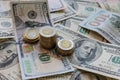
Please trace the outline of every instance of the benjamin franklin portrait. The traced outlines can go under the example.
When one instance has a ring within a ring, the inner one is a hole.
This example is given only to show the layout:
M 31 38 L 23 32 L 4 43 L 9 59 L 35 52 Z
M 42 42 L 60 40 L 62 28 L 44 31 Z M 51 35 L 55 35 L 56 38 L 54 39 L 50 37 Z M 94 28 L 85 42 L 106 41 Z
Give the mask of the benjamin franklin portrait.
M 102 48 L 101 47 L 96 41 L 88 39 L 84 39 L 80 40 L 82 39 L 77 39 L 75 42 L 75 51 L 72 57 L 71 58 L 71 62 L 79 66 L 79 65 L 83 64 L 87 64 L 93 62 L 97 59 L 98 59 L 102 52 Z

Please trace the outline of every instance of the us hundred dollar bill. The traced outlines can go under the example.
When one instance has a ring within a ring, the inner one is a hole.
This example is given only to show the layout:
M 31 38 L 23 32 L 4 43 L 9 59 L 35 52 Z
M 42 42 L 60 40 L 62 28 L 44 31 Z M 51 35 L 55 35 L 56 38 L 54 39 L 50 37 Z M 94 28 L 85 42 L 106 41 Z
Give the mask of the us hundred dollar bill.
M 96 3 L 98 2 L 87 1 L 79 0 L 65 0 L 77 13 L 75 17 L 75 18 L 79 19 L 83 19 L 83 20 L 90 16 L 92 14 L 99 10 L 98 6 L 99 7 L 100 6 Z
M 51 13 L 50 13 L 52 21 L 54 22 L 52 23 L 56 23 L 61 21 L 72 17 L 76 15 L 76 11 L 69 6 L 67 4 L 67 6 L 64 10 Z
M 61 38 L 73 40 L 73 41 L 75 45 L 74 51 L 73 55 L 69 56 L 70 61 L 73 65 L 75 67 L 79 69 L 95 73 L 105 76 L 117 79 L 120 79 L 120 54 L 119 56 L 120 52 L 120 46 L 115 45 L 111 44 L 109 44 L 93 40 L 94 39 L 87 38 L 87 37 L 82 35 L 82 34 L 74 32 L 62 26 L 58 25 L 56 27 L 57 32 Z
M 54 50 L 49 51 L 42 48 L 39 43 L 34 45 L 26 43 L 23 40 L 23 34 L 26 29 L 31 28 L 40 29 L 41 27 L 48 26 L 52 26 L 52 24 L 49 17 L 49 13 L 48 9 L 47 0 L 42 0 L 40 1 L 34 1 L 24 2 L 16 3 L 12 3 L 13 14 L 16 22 L 15 21 L 16 29 L 16 35 L 17 37 L 16 42 L 18 43 L 17 47 L 18 51 L 20 65 L 22 78 L 23 80 L 26 79 L 31 79 L 41 77 L 49 76 L 59 74 L 70 72 L 74 70 L 72 66 L 67 58 L 60 58 L 55 55 L 56 54 Z
M 103 76 L 96 74 L 95 74 L 88 72 L 80 70 L 76 70 L 72 73 L 64 74 L 53 76 L 41 78 L 35 79 L 32 80 L 117 80 L 115 79 L 114 79 Z
M 49 14 L 50 14 L 48 7 L 48 5 L 47 0 L 42 0 L 38 1 L 27 1 L 13 2 L 11 5 L 12 13 L 14 20 L 14 24 L 17 30 L 17 35 L 19 35 L 18 38 L 22 37 L 24 31 L 28 28 L 39 28 L 45 26 L 53 26 L 53 25 L 50 18 Z
M 83 21 L 83 20 L 75 18 L 71 18 L 66 20 L 60 21 L 62 22 L 58 24 L 60 24 L 64 26 L 65 26 L 71 30 L 72 30 L 79 33 L 83 34 L 91 38 L 93 38 L 100 41 L 104 42 L 108 42 L 108 41 L 96 32 L 89 30 L 78 25 Z
M 103 9 L 104 9 L 115 12 L 120 14 L 120 6 L 119 8 L 120 4 L 120 1 L 118 0 L 97 0 L 97 1 Z
M 81 3 L 88 4 L 89 5 L 98 7 L 99 5 L 97 1 L 95 0 L 63 0 L 69 4 L 74 3 Z
M 64 10 L 66 6 L 64 0 L 48 0 L 49 5 L 50 9 L 50 12 L 59 11 L 60 10 Z
M 79 23 L 80 23 L 84 20 L 80 19 L 77 19 L 72 17 L 72 18 L 67 19 L 60 22 L 58 23 L 61 25 L 65 26 L 71 30 L 78 32 L 80 31 L 81 27 L 80 28 Z M 85 35 L 87 32 L 86 30 Z
M 49 8 L 51 13 L 52 12 L 62 10 L 64 10 L 65 6 L 65 4 L 64 0 L 48 0 Z M 20 1 L 40 1 L 38 0 L 17 0 Z
M 88 29 L 92 30 L 99 33 L 100 34 L 110 42 L 115 44 L 120 45 L 120 32 L 119 34 L 120 30 L 120 15 L 119 15 L 115 13 L 104 10 L 99 10 L 99 11 L 92 15 L 81 23 L 80 22 L 80 26 L 81 26 Z
M 74 70 L 68 59 L 66 57 L 64 58 L 59 58 L 56 54 L 54 50 L 50 51 L 46 50 L 41 47 L 40 47 L 39 43 L 35 45 L 32 45 L 25 43 L 20 42 L 23 44 L 19 44 L 18 47 L 19 47 L 18 49 L 19 59 L 21 70 L 22 79 L 31 79 L 41 77 L 51 76 L 54 75 L 61 74 L 69 72 L 72 72 Z
M 95 74 L 88 72 L 80 70 L 75 70 L 77 71 L 74 71 L 69 80 L 116 80 L 118 79 L 114 79 L 103 76 L 96 74 Z
M 49 76 L 41 78 L 33 79 L 31 80 L 70 80 L 72 73 L 67 73 L 65 74 L 56 75 L 52 76 Z
M 8 39 L 10 40 L 0 43 L 0 80 L 21 80 L 21 76 L 19 64 L 18 59 L 18 55 L 17 48 L 15 40 L 11 39 Z

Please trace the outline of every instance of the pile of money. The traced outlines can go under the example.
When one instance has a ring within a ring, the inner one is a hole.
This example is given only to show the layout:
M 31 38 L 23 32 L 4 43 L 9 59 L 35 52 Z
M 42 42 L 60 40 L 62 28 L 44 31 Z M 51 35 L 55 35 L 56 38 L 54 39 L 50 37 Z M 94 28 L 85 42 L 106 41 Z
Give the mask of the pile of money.
M 0 3 L 0 80 L 120 80 L 120 22 L 120 0 L 1 0 Z M 30 44 L 34 42 L 36 44 Z

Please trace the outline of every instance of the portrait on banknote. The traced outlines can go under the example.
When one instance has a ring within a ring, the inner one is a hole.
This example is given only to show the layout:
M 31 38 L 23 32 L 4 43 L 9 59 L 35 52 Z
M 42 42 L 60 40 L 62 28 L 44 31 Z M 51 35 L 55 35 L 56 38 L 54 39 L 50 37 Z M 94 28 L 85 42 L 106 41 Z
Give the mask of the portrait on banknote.
M 2 43 L 4 44 L 0 44 L 0 52 L 1 50 L 0 57 L 0 69 L 3 69 L 1 70 L 6 69 L 7 69 L 15 65 L 16 63 L 17 65 L 18 60 L 18 56 L 16 51 L 16 47 L 14 43 Z
M 75 41 L 75 53 L 73 55 L 72 62 L 78 65 L 87 64 L 93 62 L 98 56 L 99 54 L 99 57 L 102 51 L 102 49 L 99 49 L 102 47 L 98 46 L 100 45 L 95 42 L 95 41 L 87 39 L 83 39 L 81 40 L 79 39 Z

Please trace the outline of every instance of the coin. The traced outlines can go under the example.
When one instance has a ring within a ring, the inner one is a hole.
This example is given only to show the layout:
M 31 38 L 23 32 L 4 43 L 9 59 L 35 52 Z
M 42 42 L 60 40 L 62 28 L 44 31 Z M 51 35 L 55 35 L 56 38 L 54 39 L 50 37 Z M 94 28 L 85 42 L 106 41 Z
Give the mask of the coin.
M 62 39 L 58 41 L 57 48 L 57 52 L 62 55 L 65 56 L 72 54 L 74 51 L 74 44 L 72 40 Z
M 54 28 L 50 26 L 44 26 L 46 27 L 42 27 L 40 30 L 40 44 L 43 48 L 48 49 L 53 49 L 56 45 L 57 36 L 56 32 Z
M 39 35 L 39 31 L 35 29 L 31 28 L 29 29 L 28 29 L 24 32 L 23 36 L 23 40 L 29 43 L 33 43 L 39 41 L 40 36 Z

